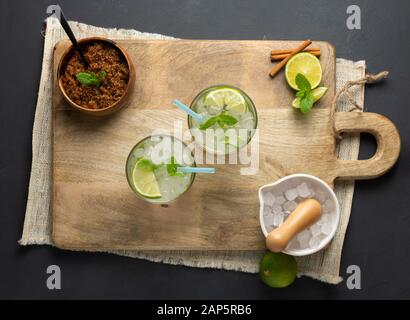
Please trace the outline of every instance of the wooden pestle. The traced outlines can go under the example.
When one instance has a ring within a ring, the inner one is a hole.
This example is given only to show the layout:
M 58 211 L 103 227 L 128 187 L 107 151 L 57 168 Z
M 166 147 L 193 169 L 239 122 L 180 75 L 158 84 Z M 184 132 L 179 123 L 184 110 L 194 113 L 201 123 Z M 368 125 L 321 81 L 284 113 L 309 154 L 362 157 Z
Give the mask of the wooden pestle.
M 280 252 L 284 250 L 293 237 L 306 228 L 313 224 L 321 218 L 322 214 L 322 208 L 320 204 L 317 200 L 313 199 L 306 199 L 300 203 L 297 207 L 289 216 L 282 225 L 275 229 L 269 233 L 266 239 L 266 245 L 269 250 L 273 252 Z

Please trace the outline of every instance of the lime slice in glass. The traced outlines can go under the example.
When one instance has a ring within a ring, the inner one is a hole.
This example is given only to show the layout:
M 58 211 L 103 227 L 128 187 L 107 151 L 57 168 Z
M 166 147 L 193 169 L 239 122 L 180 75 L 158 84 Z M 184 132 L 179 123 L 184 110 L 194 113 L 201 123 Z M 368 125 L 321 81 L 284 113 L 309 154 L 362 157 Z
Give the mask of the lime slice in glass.
M 155 176 L 153 171 L 144 169 L 144 166 L 139 164 L 146 160 L 142 158 L 137 161 L 137 162 L 134 168 L 132 177 L 133 179 L 134 185 L 138 193 L 147 198 L 160 198 L 161 194 L 158 183 Z
M 271 287 L 278 288 L 283 288 L 288 286 L 295 280 L 297 272 L 297 267 L 296 260 L 291 256 L 287 255 L 283 253 L 277 253 L 267 252 L 261 260 L 259 266 L 259 271 L 262 281 L 266 284 Z
M 311 54 L 306 52 L 302 52 L 295 55 L 287 62 L 285 70 L 285 76 L 289 86 L 296 90 L 298 90 L 296 83 L 296 75 L 299 73 L 303 74 L 309 81 L 312 89 L 317 87 L 320 83 L 322 78 L 322 70 L 321 65 L 319 59 L 315 56 Z
M 246 112 L 247 108 L 246 102 L 244 98 L 240 92 L 234 89 L 230 88 L 220 88 L 222 89 L 217 89 L 208 93 L 205 99 L 204 104 L 209 107 L 212 106 L 216 106 L 222 109 L 223 108 L 228 111 L 241 112 Z

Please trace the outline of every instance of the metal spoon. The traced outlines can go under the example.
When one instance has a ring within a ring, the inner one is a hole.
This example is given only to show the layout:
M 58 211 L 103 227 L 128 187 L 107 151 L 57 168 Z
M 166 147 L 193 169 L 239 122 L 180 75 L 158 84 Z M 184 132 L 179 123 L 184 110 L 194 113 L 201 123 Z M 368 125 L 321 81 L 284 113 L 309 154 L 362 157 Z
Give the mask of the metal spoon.
M 58 19 L 65 32 L 69 38 L 73 45 L 75 49 L 79 54 L 83 62 L 86 66 L 87 68 L 90 66 L 89 63 L 83 54 L 83 53 L 74 35 L 74 34 L 67 21 L 60 6 L 56 5 L 55 4 L 52 8 L 53 13 Z

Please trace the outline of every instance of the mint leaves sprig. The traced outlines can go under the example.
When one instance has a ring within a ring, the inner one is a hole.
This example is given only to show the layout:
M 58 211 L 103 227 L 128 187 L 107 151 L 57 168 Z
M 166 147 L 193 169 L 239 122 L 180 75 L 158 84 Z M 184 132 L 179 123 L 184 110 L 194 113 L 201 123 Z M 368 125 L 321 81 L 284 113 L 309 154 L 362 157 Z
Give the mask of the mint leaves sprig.
M 168 173 L 171 176 L 177 176 L 181 177 L 185 175 L 186 174 L 182 172 L 178 172 L 178 167 L 182 167 L 182 165 L 178 164 L 173 156 L 171 158 L 171 162 L 172 163 L 155 165 L 151 160 L 147 159 L 142 159 L 138 161 L 138 168 L 145 171 L 150 172 L 152 172 L 161 167 L 165 165 Z
M 138 168 L 145 171 L 150 172 L 152 172 L 158 168 L 159 168 L 159 165 L 155 165 L 153 162 L 148 159 L 140 159 L 138 163 Z
M 178 176 L 180 177 L 186 175 L 182 172 L 178 172 L 177 170 L 179 166 L 180 167 L 182 166 L 176 162 L 174 157 L 172 155 L 171 159 L 171 163 L 170 163 L 166 165 L 167 171 L 170 176 Z
M 300 109 L 303 114 L 308 114 L 311 110 L 313 106 L 314 102 L 314 97 L 313 97 L 311 85 L 309 81 L 303 74 L 299 73 L 298 73 L 295 78 L 296 84 L 299 90 L 296 92 L 296 96 L 301 98 L 300 99 Z
M 219 127 L 223 128 L 235 125 L 238 121 L 235 117 L 228 115 L 224 113 L 222 113 L 218 115 L 210 118 L 204 123 L 199 126 L 200 130 L 205 130 L 212 126 L 213 125 L 218 123 Z
M 100 86 L 102 81 L 103 81 L 107 74 L 105 71 L 101 71 L 97 74 L 93 72 L 78 72 L 76 75 L 77 80 L 82 84 L 88 86 L 93 86 L 97 87 Z

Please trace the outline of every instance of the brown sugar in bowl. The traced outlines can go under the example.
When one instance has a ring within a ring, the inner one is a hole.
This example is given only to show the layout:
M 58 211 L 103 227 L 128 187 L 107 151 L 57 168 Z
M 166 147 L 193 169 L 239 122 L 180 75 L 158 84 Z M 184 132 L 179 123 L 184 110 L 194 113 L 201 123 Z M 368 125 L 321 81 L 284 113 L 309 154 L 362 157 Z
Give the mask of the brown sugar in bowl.
M 115 97 L 115 100 L 105 106 L 101 106 L 101 103 L 95 103 L 95 108 L 78 103 L 72 93 L 67 91 L 64 85 L 68 81 L 76 81 L 77 89 L 83 89 L 92 95 L 94 89 L 96 93 L 99 88 L 78 88 L 82 85 L 71 75 L 69 80 L 67 75 L 65 75 L 66 69 L 70 61 L 75 54 L 79 57 L 72 45 L 65 51 L 59 63 L 57 71 L 58 83 L 60 91 L 69 105 L 75 109 L 87 114 L 97 116 L 104 116 L 112 113 L 118 110 L 128 103 L 135 80 L 135 70 L 130 57 L 126 51 L 123 48 L 113 41 L 105 38 L 95 37 L 85 38 L 78 41 L 81 48 L 86 48 L 95 44 L 100 44 L 105 48 L 112 48 L 116 50 L 120 58 L 127 64 L 128 70 L 128 80 L 125 86 L 122 82 L 121 91 L 123 91 L 120 95 Z M 92 67 L 96 65 L 94 60 L 88 59 Z M 85 71 L 86 67 L 82 64 L 81 65 L 82 70 L 77 71 Z M 105 80 L 109 81 L 109 74 L 108 74 Z M 103 97 L 96 95 L 99 99 L 103 99 Z M 109 98 L 113 101 L 113 97 L 108 95 Z M 111 91 L 113 86 L 110 83 Z M 87 53 L 86 56 L 88 58 Z

